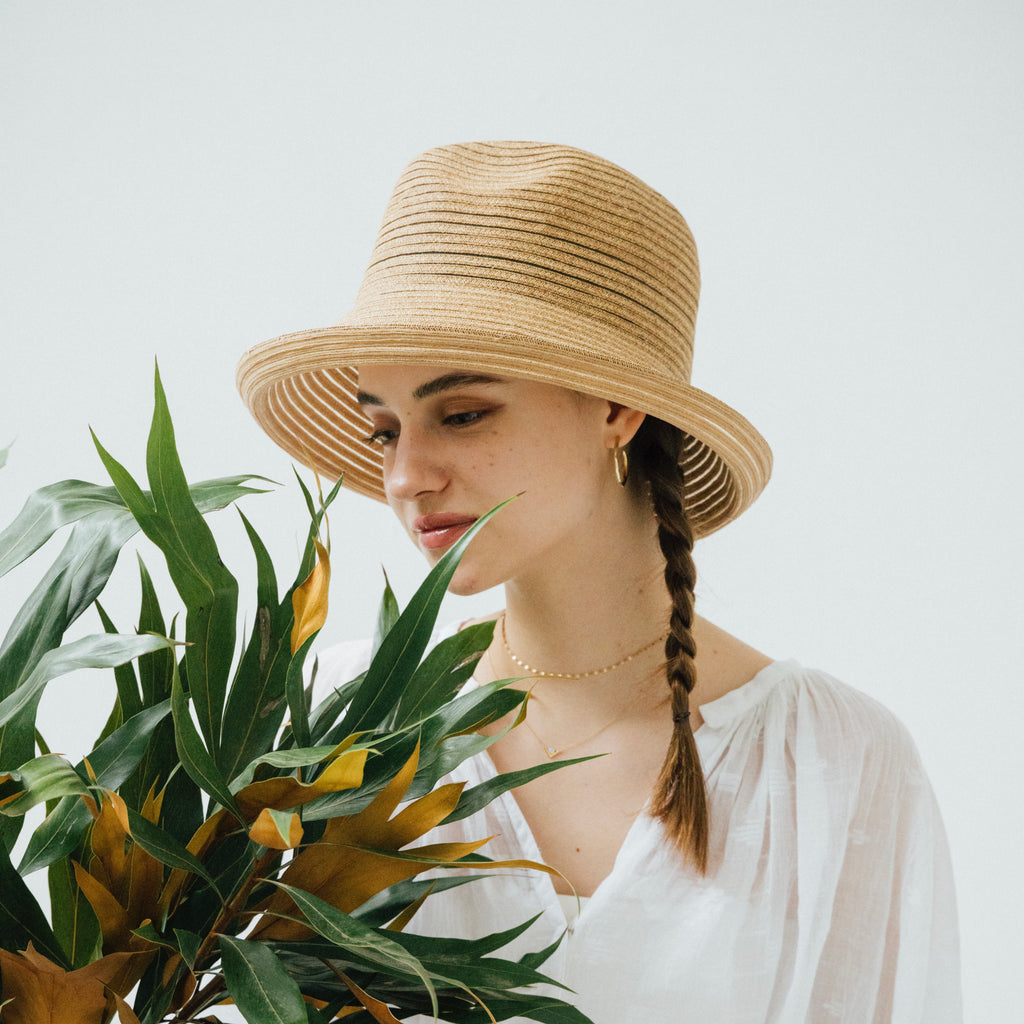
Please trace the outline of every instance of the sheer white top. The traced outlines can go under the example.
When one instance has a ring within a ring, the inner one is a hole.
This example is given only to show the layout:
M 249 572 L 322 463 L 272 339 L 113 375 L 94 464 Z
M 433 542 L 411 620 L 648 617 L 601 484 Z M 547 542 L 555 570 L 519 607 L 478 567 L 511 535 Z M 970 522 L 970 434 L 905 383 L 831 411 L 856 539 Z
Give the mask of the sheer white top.
M 944 1024 L 962 1021 L 955 894 L 943 825 L 915 747 L 904 727 L 876 701 L 818 671 L 790 661 L 772 663 L 748 683 L 700 709 L 705 723 L 695 733 L 709 789 L 711 822 L 710 865 L 705 878 L 692 873 L 666 843 L 659 824 L 643 813 L 634 821 L 611 871 L 573 921 L 567 916 L 547 874 L 534 871 L 507 871 L 428 898 L 412 925 L 420 933 L 474 937 L 511 926 L 541 911 L 540 919 L 503 956 L 540 949 L 567 933 L 543 971 L 573 989 L 575 1003 L 598 1024 L 639 1024 L 650 1021 L 701 1024 L 765 1024 L 769 1022 L 886 1022 Z M 495 837 L 481 850 L 493 859 L 542 858 L 512 793 L 504 795 L 477 815 L 438 829 L 429 842 Z M 365 668 L 368 644 L 345 644 L 322 655 L 317 689 L 339 684 Z M 496 774 L 490 758 L 481 755 L 463 764 L 453 778 L 473 786 Z

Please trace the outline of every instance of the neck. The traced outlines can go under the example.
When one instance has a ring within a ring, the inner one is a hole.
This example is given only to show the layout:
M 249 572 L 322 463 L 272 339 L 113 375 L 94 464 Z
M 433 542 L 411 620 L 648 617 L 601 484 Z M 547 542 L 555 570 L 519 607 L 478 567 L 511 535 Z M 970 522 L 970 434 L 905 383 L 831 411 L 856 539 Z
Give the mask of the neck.
M 612 664 L 666 631 L 670 605 L 663 578 L 664 564 L 657 542 L 655 525 L 649 514 L 631 517 L 626 530 L 620 524 L 607 534 L 615 540 L 603 544 L 600 533 L 591 533 L 572 551 L 561 552 L 558 560 L 506 583 L 506 629 L 509 646 L 520 659 L 541 672 L 581 673 Z M 500 634 L 496 641 L 496 654 L 504 654 Z M 661 655 L 656 647 L 646 654 Z M 513 670 L 516 666 L 507 662 L 503 667 Z

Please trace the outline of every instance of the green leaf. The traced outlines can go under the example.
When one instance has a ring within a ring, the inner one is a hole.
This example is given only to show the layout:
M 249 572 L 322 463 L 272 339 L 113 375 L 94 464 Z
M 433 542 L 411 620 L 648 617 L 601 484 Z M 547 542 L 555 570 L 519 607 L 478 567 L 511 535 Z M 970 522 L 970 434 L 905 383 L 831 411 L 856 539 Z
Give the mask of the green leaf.
M 36 551 L 61 527 L 100 512 L 124 514 L 123 504 L 115 489 L 76 480 L 67 480 L 46 486 L 31 494 L 15 520 L 0 533 L 0 577 Z
M 131 662 L 127 662 L 113 669 L 118 696 L 118 706 L 123 719 L 115 724 L 114 729 L 123 724 L 123 720 L 132 717 L 140 711 L 142 707 L 138 680 Z M 98 600 L 95 605 L 105 632 L 109 634 L 116 634 L 118 630 Z M 141 627 L 139 632 L 153 632 L 164 636 L 164 629 L 151 630 Z M 102 739 L 113 729 L 103 734 Z
M 544 763 L 527 769 L 503 773 L 478 785 L 463 791 L 456 807 L 440 824 L 447 824 L 470 816 L 489 804 L 501 794 L 560 768 L 583 762 L 602 755 L 590 755 L 584 757 Z
M 91 906 L 78 885 L 71 858 L 63 858 L 50 865 L 48 873 L 48 886 L 50 897 L 51 917 L 54 934 L 75 970 L 102 956 L 102 939 L 100 927 Z
M 202 863 L 170 834 L 129 807 L 127 810 L 131 836 L 145 851 L 165 865 L 198 875 L 216 889 L 213 880 Z
M 44 575 L 15 618 L 0 649 L 0 699 L 11 695 L 30 674 L 44 653 L 58 645 L 66 630 L 104 588 L 123 544 L 139 530 L 116 490 L 76 481 L 67 481 L 41 489 L 31 496 L 15 521 L 0 536 L 0 576 L 36 550 L 60 527 L 78 520 L 59 556 Z M 0 732 L 0 763 L 10 765 L 24 762 L 33 755 L 34 706 L 26 706 L 20 717 L 6 724 Z M 204 482 L 191 488 L 199 509 L 210 511 L 257 489 L 243 486 L 244 481 L 257 478 L 246 476 Z M 0 840 L 8 845 L 19 820 L 6 819 L 0 823 Z
M 0 806 L 0 813 L 10 816 L 21 816 L 39 803 L 64 797 L 88 795 L 88 786 L 68 761 L 59 755 L 45 754 L 26 763 L 10 775 L 13 781 L 20 782 L 22 794 Z
M 197 933 L 182 929 L 174 929 L 174 934 L 176 938 L 180 952 L 190 969 L 194 969 L 197 956 L 202 943 L 202 938 Z
M 223 806 L 227 808 L 241 821 L 242 816 L 238 809 L 228 785 L 205 746 L 192 720 L 189 709 L 189 700 L 183 690 L 178 672 L 175 667 L 172 683 L 171 707 L 174 722 L 176 747 L 183 766 L 188 774 L 200 788 L 212 796 Z
M 384 589 L 381 600 L 372 647 L 372 653 L 376 654 L 384 638 L 396 624 L 400 615 L 400 609 L 386 572 L 384 572 Z
M 16 616 L 0 649 L 0 698 L 8 698 L 26 682 L 46 652 L 58 646 L 66 630 L 96 596 L 105 584 L 116 560 L 119 549 L 130 532 L 123 523 L 108 516 L 95 516 L 86 523 L 77 524 L 59 556 L 42 578 Z M 0 727 L 0 764 L 11 767 L 32 758 L 36 702 L 31 700 L 15 718 Z
M 193 502 L 176 450 L 174 431 L 158 370 L 154 379 L 155 395 L 154 413 L 147 449 L 147 473 L 161 527 L 150 536 L 163 549 L 171 577 L 187 607 L 185 656 L 190 693 L 204 735 L 214 755 L 219 747 L 221 718 L 233 659 L 238 590 L 237 582 L 222 563 L 211 529 Z
M 304 660 L 317 634 L 313 633 L 302 645 L 292 658 L 286 674 L 286 694 L 290 717 L 290 732 L 296 747 L 308 747 L 311 742 L 309 724 L 309 711 L 303 675 Z
M 254 551 L 257 567 L 257 609 L 251 635 L 232 682 L 225 710 L 219 765 L 227 779 L 235 779 L 248 763 L 272 745 L 280 727 L 287 706 L 285 697 L 286 675 L 291 662 L 290 637 L 294 615 L 291 604 L 291 589 L 282 601 L 278 602 L 276 575 L 265 547 L 247 519 L 241 516 Z
M 365 680 L 365 672 L 354 679 L 335 688 L 310 714 L 310 724 L 311 742 L 319 743 L 325 740 L 334 746 L 348 735 L 343 726 L 337 726 L 338 716 L 343 712 Z M 316 662 L 314 662 L 314 674 L 316 669 Z
M 101 743 L 87 758 L 100 787 L 116 791 L 130 775 L 142 757 L 152 733 L 170 712 L 170 701 L 166 700 L 137 714 Z M 18 870 L 23 876 L 52 863 L 74 850 L 91 819 L 85 804 L 78 798 L 64 798 L 31 836 Z M 75 767 L 80 776 L 85 774 L 85 758 Z
M 147 705 L 169 698 L 173 653 L 168 651 L 145 657 L 139 660 L 139 678 L 143 702 Z M 141 595 L 138 626 L 138 632 L 150 632 L 164 635 L 168 634 L 156 591 L 150 574 L 140 555 L 138 561 Z
M 148 652 L 171 646 L 171 642 L 164 637 L 114 634 L 88 636 L 46 652 L 39 660 L 34 670 L 15 692 L 0 703 L 0 725 L 5 725 L 26 708 L 34 705 L 48 682 L 59 676 L 78 669 L 89 668 L 110 668 Z
M 116 488 L 75 480 L 66 480 L 43 487 L 32 493 L 14 521 L 0 533 L 0 578 L 36 551 L 60 528 L 98 513 L 127 515 L 127 510 Z M 245 495 L 265 492 L 267 488 L 245 487 L 247 481 L 258 480 L 271 484 L 266 478 L 248 474 L 205 481 L 192 486 L 191 493 L 198 507 L 204 512 L 222 508 Z
M 390 727 L 400 729 L 415 719 L 431 714 L 444 703 L 452 698 L 471 675 L 481 655 L 489 646 L 493 636 L 494 622 L 484 622 L 466 628 L 443 640 L 432 649 L 415 672 L 402 693 Z
M 21 877 L 13 867 L 6 849 L 0 846 L 0 946 L 8 951 L 15 952 L 26 949 L 30 940 L 38 951 L 66 969 L 70 965 L 43 912 Z
M 307 1024 L 307 1014 L 300 990 L 274 952 L 265 945 L 221 935 L 219 941 L 225 978 L 229 992 L 245 1019 L 252 1024 Z
M 441 892 L 474 882 L 486 876 L 481 873 L 474 875 L 426 879 L 410 879 L 392 885 L 361 905 L 352 915 L 370 927 L 384 927 L 411 904 L 426 894 Z
M 174 435 L 158 372 L 155 379 L 155 406 L 147 450 L 147 468 L 152 494 L 151 502 L 127 471 L 95 440 L 97 450 L 122 498 L 146 535 L 163 551 L 169 573 L 187 609 L 185 662 L 190 691 L 202 733 L 214 755 L 219 747 L 221 718 L 233 653 L 237 604 L 237 584 L 220 559 L 212 533 L 191 498 L 175 448 Z
M 419 961 L 395 941 L 314 895 L 279 881 L 271 881 L 275 886 L 286 891 L 304 916 L 309 926 L 322 936 L 343 949 L 351 951 L 367 961 L 389 971 L 399 970 L 419 977 L 431 997 L 435 1018 L 438 1012 L 434 986 L 428 973 Z
M 253 781 L 256 769 L 261 765 L 265 764 L 275 768 L 291 770 L 318 764 L 335 754 L 338 750 L 337 744 L 297 748 L 289 748 L 270 752 L 253 760 L 244 771 L 231 781 L 230 788 L 234 794 Z M 358 749 L 361 745 L 357 744 L 351 749 Z
M 508 502 L 504 502 L 480 518 L 442 557 L 430 572 L 395 625 L 384 639 L 367 672 L 366 681 L 355 696 L 345 717 L 345 725 L 349 732 L 358 732 L 377 727 L 397 704 L 408 681 L 418 666 L 430 639 L 440 604 L 465 548 L 480 529 Z

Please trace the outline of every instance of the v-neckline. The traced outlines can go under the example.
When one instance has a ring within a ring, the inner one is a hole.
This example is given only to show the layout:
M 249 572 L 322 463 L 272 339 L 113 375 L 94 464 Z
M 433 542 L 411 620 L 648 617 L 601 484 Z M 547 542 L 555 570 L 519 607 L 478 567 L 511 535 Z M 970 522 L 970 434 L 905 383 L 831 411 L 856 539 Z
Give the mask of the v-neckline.
M 694 733 L 706 778 L 717 739 L 721 740 L 724 726 L 738 717 L 763 698 L 765 692 L 775 684 L 780 677 L 795 666 L 795 662 L 774 660 L 760 670 L 747 682 L 718 698 L 700 706 L 702 724 Z M 499 797 L 516 832 L 519 847 L 527 858 L 545 863 L 534 833 L 512 790 L 507 790 Z M 582 897 L 590 903 L 605 892 L 617 873 L 624 854 L 631 845 L 645 820 L 654 824 L 648 813 L 649 800 L 633 819 L 614 857 L 609 871 L 590 894 Z M 552 876 L 545 872 L 543 885 L 548 904 L 562 910 Z M 486 766 L 487 782 L 500 774 L 488 751 L 484 749 L 480 762 Z M 480 686 L 479 682 L 472 676 L 466 686 Z M 575 924 L 579 924 L 583 916 L 582 911 Z M 705 708 L 712 714 L 705 714 Z
M 542 863 L 546 863 L 532 828 L 512 790 L 507 790 L 498 796 L 516 833 L 517 844 L 525 858 Z M 640 826 L 642 819 L 649 818 L 646 803 L 631 822 L 613 859 L 611 868 L 591 893 L 578 895 L 590 904 L 607 888 L 609 882 L 616 874 L 623 852 L 627 850 Z M 548 903 L 562 911 L 558 893 L 555 888 L 553 876 L 544 872 L 544 879 L 541 883 L 545 890 Z M 489 752 L 485 750 L 479 760 L 486 768 L 487 777 L 480 781 L 486 782 L 498 777 L 500 773 L 490 756 Z M 577 925 L 582 917 L 582 911 L 576 920 Z

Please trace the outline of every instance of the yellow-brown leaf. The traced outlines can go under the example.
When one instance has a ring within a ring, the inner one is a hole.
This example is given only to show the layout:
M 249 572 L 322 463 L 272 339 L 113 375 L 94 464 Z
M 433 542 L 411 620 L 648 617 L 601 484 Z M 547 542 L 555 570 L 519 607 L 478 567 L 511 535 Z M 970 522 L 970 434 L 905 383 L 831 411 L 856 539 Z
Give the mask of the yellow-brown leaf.
M 339 972 L 339 976 L 357 999 L 378 1024 L 402 1024 L 392 1013 L 386 1004 L 371 996 L 343 972 Z
M 294 655 L 306 640 L 324 625 L 327 616 L 329 583 L 330 577 L 330 560 L 328 550 L 319 540 L 315 540 L 318 559 L 308 577 L 294 590 L 292 600 L 294 616 L 294 622 L 291 637 L 291 651 Z
M 273 778 L 252 783 L 242 789 L 235 795 L 238 806 L 247 820 L 252 820 L 268 807 L 278 811 L 302 806 L 326 794 L 356 787 L 362 783 L 364 766 L 368 752 L 364 749 L 345 752 L 333 760 L 315 781 L 304 783 L 292 776 Z
M 391 818 L 413 779 L 418 762 L 418 747 L 403 767 L 369 805 L 357 814 L 330 819 L 319 841 L 301 850 L 284 870 L 281 881 L 314 894 L 347 914 L 387 887 L 429 869 L 429 863 L 392 856 L 439 824 L 454 806 L 461 791 L 461 784 L 446 785 L 414 802 Z M 255 939 L 296 940 L 310 936 L 309 927 L 278 915 L 295 915 L 295 908 L 285 891 L 277 891 L 261 907 L 266 916 L 258 922 L 249 938 Z M 486 839 L 475 843 L 442 845 L 408 850 L 410 854 L 448 862 L 473 852 L 485 843 Z
M 271 849 L 282 850 L 295 849 L 301 842 L 303 834 L 303 829 L 299 815 L 294 813 L 288 816 L 287 835 L 282 833 L 277 820 L 276 821 L 269 808 L 265 808 L 260 813 L 249 830 L 249 837 L 255 842 Z
M 3 977 L 3 997 L 9 1001 L 2 1009 L 3 1024 L 39 1024 L 44 1021 L 58 1021 L 62 1024 L 91 1024 L 108 1018 L 115 1008 L 118 995 L 127 994 L 139 980 L 152 954 L 126 953 L 112 954 L 70 973 L 41 955 L 30 945 L 19 955 L 0 949 L 0 971 Z

